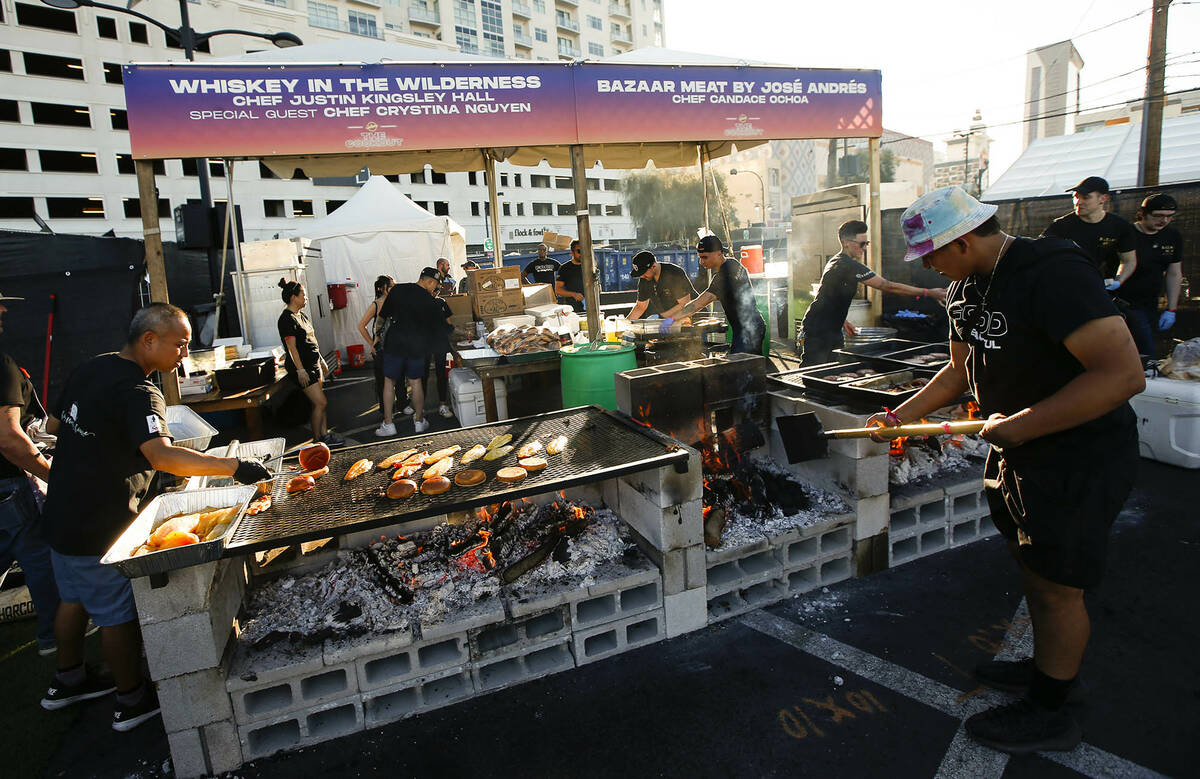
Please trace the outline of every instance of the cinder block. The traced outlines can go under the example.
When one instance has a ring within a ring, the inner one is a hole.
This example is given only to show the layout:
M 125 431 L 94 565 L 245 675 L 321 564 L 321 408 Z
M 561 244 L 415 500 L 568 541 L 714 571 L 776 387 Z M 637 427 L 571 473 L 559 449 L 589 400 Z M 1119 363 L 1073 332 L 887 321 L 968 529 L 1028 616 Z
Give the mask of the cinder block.
M 977 540 L 981 537 L 980 532 L 981 517 L 958 518 L 950 520 L 949 532 L 950 536 L 950 543 L 952 547 L 959 547 Z
M 405 627 L 388 633 L 372 634 L 354 638 L 338 638 L 326 640 L 323 646 L 323 663 L 328 666 L 334 666 L 352 662 L 360 656 L 380 654 L 409 646 L 415 641 L 412 627 Z
M 764 580 L 751 585 L 712 596 L 707 599 L 707 622 L 711 624 L 743 613 L 770 605 L 783 599 L 789 595 L 786 576 Z
M 614 375 L 617 408 L 632 418 L 650 425 L 655 429 L 680 441 L 691 442 L 698 439 L 699 421 L 703 415 L 702 377 L 699 368 L 682 362 L 623 371 Z
M 837 453 L 831 453 L 829 457 L 834 478 L 837 483 L 845 486 L 853 496 L 863 498 L 888 493 L 888 454 L 882 454 L 856 459 Z
M 856 540 L 853 547 L 856 575 L 861 577 L 887 569 L 889 562 L 889 536 L 886 530 L 869 538 Z
M 666 634 L 668 638 L 673 638 L 701 628 L 707 624 L 706 597 L 704 588 L 694 588 L 678 594 L 664 597 L 664 613 L 666 625 Z
M 398 684 L 407 680 L 428 675 L 447 668 L 463 665 L 470 659 L 466 632 L 375 656 L 360 657 L 355 662 L 360 690 L 365 692 Z
M 729 543 L 719 548 L 713 549 L 705 548 L 706 563 L 708 567 L 724 562 L 736 560 L 754 553 L 766 550 L 770 544 L 770 539 L 764 535 L 757 535 L 736 545 Z
M 475 694 L 474 683 L 469 666 L 463 665 L 408 680 L 363 694 L 363 705 L 367 728 L 372 728 L 465 699 Z
M 553 642 L 558 639 L 569 637 L 571 631 L 570 614 L 566 606 L 559 606 L 549 610 L 478 629 L 469 632 L 470 657 L 473 662 L 483 662 L 503 658 L 522 651 L 527 648 Z
M 345 534 L 338 538 L 338 548 L 343 549 L 363 548 L 381 540 L 399 535 L 404 535 L 406 530 L 411 533 L 411 529 L 400 524 L 393 524 L 386 526 Z
M 230 693 L 277 683 L 286 683 L 294 679 L 319 673 L 324 666 L 322 646 L 294 646 L 287 644 L 278 644 L 257 650 L 239 642 L 235 648 L 226 679 L 226 688 Z
M 778 578 L 782 575 L 783 570 L 774 549 L 767 548 L 733 560 L 709 566 L 707 573 L 707 582 L 706 586 L 707 596 L 710 600 L 721 593 L 744 589 L 766 580 Z
M 208 611 L 189 614 L 170 620 L 143 625 L 142 633 L 148 667 L 153 681 L 218 666 L 233 629 L 234 620 L 241 605 L 245 584 L 242 566 L 233 565 L 217 571 L 222 575 L 214 577 Z
M 577 627 L 573 635 L 573 651 L 576 665 L 582 665 L 612 656 L 634 648 L 661 640 L 667 636 L 663 610 L 658 609 L 582 630 Z
M 241 745 L 237 727 L 231 719 L 206 725 L 201 729 L 205 750 L 207 754 L 210 774 L 217 775 L 234 771 L 241 767 L 243 760 Z
M 915 534 L 899 539 L 893 539 L 889 545 L 889 569 L 916 559 L 920 556 L 919 539 Z
M 656 571 L 648 570 L 622 579 L 620 588 L 592 596 L 593 588 L 589 588 L 589 597 L 570 603 L 571 625 L 575 631 L 661 607 L 664 586 Z M 683 553 L 678 553 L 681 561 Z
M 201 741 L 200 730 L 192 728 L 176 732 L 168 732 L 167 735 L 174 775 L 180 779 L 190 779 L 209 775 L 205 751 Z
M 707 581 L 707 562 L 704 545 L 697 544 L 684 550 L 686 566 L 686 589 L 705 588 Z
M 362 703 L 357 695 L 350 698 L 323 704 L 307 711 L 304 716 L 302 745 L 309 745 L 334 739 L 363 729 L 365 725 Z
M 920 544 L 920 554 L 923 556 L 948 548 L 948 527 L 944 524 L 928 530 L 923 530 L 919 536 Z
M 703 398 L 705 405 L 731 400 L 738 400 L 760 396 L 766 391 L 767 360 L 762 355 L 740 354 L 730 354 L 722 356 L 689 361 L 688 365 L 702 367 Z
M 680 504 L 671 504 L 663 508 L 627 480 L 632 477 L 622 477 L 619 482 L 619 495 L 620 515 L 629 525 L 640 533 L 657 549 L 664 551 L 683 548 L 703 542 L 703 518 L 699 498 Z
M 854 537 L 858 540 L 876 535 L 888 528 L 889 514 L 889 497 L 887 493 L 867 498 L 861 498 L 854 502 L 855 516 L 855 526 Z
M 681 549 L 663 552 L 661 556 L 661 563 L 663 587 L 666 594 L 675 594 L 687 590 L 687 563 L 686 552 Z
M 987 499 L 983 488 L 980 484 L 977 489 L 973 489 L 958 495 L 947 495 L 947 503 L 951 517 L 962 517 L 970 515 L 976 515 L 982 510 L 989 510 Z
M 787 573 L 784 582 L 788 595 L 795 595 L 810 591 L 822 585 L 819 565 L 812 564 Z
M 422 642 L 430 642 L 445 636 L 459 634 L 491 624 L 502 622 L 505 618 L 504 603 L 499 597 L 473 603 L 464 608 L 444 613 L 439 620 L 427 622 L 422 621 L 420 630 Z
M 250 761 L 299 746 L 303 737 L 299 712 L 272 721 L 257 723 L 252 725 L 239 727 L 239 738 L 241 742 L 244 759 Z
M 961 479 L 956 480 L 955 482 L 943 485 L 948 496 L 955 497 L 973 492 L 981 492 L 984 490 L 983 477 L 983 466 L 981 465 L 975 469 L 963 475 Z
M 652 503 L 661 509 L 702 499 L 703 490 L 702 462 L 698 451 L 691 446 L 680 446 L 688 452 L 687 469 L 682 474 L 672 465 L 625 475 L 619 479 L 630 485 Z
M 825 586 L 854 577 L 855 567 L 855 557 L 852 551 L 848 550 L 837 556 L 822 561 L 819 565 L 819 572 L 821 584 Z
M 143 625 L 170 620 L 189 614 L 208 610 L 211 587 L 219 568 L 224 569 L 235 563 L 231 560 L 222 560 L 179 569 L 169 572 L 167 585 L 152 589 L 149 577 L 138 577 L 131 580 L 139 621 Z
M 472 664 L 472 674 L 476 690 L 481 693 L 503 689 L 575 667 L 575 661 L 571 651 L 571 637 L 565 636 L 553 640 L 526 647 L 505 657 Z
M 168 732 L 179 731 L 230 718 L 233 713 L 229 694 L 226 689 L 224 669 L 220 668 L 211 668 L 161 680 L 156 683 L 164 728 Z
M 899 511 L 920 506 L 926 504 L 944 500 L 945 490 L 941 487 L 932 487 L 934 488 L 922 489 L 914 492 L 904 488 L 890 491 L 890 509 L 893 514 Z
M 352 695 L 358 691 L 358 681 L 356 671 L 352 663 L 333 668 L 323 666 L 311 673 L 236 691 L 231 694 L 235 719 L 240 726 L 271 718 L 292 710 L 308 708 Z

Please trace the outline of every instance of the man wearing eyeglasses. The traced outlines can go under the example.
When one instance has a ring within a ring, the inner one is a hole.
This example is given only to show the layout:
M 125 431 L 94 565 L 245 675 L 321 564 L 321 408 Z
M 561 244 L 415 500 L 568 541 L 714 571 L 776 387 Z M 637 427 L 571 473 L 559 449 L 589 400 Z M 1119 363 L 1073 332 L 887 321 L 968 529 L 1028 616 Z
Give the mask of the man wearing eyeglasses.
M 888 280 L 878 275 L 863 263 L 869 242 L 866 238 L 867 226 L 862 220 L 850 220 L 839 226 L 838 233 L 841 251 L 830 259 L 823 270 L 818 293 L 803 318 L 804 345 L 801 365 L 814 365 L 833 361 L 833 350 L 844 345 L 844 335 L 855 335 L 858 331 L 846 318 L 851 303 L 857 293 L 860 283 L 888 293 L 906 295 L 917 298 L 928 296 L 940 301 L 946 300 L 946 291 L 940 288 L 924 289 Z
M 1117 294 L 1129 304 L 1129 309 L 1124 312 L 1140 354 L 1157 357 L 1153 333 L 1156 324 L 1159 331 L 1169 330 L 1175 323 L 1177 306 L 1182 286 L 1182 237 L 1179 231 L 1169 225 L 1177 211 L 1177 202 L 1169 195 L 1157 193 L 1145 198 L 1137 212 L 1137 218 L 1134 223 L 1137 259 L 1135 271 Z M 1158 309 L 1159 297 L 1164 288 L 1164 276 L 1167 306 L 1160 316 Z

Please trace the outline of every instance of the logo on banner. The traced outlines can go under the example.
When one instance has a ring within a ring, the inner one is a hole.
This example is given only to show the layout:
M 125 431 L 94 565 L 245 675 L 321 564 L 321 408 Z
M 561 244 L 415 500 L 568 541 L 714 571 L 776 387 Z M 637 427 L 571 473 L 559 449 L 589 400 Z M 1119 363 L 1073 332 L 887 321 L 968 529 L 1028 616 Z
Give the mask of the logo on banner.
M 751 117 L 743 113 L 735 117 L 725 117 L 726 121 L 733 122 L 732 126 L 725 129 L 723 134 L 727 137 L 752 137 L 761 136 L 765 133 L 763 129 L 755 126 L 753 122 L 759 120 L 761 117 Z
M 356 137 L 347 138 L 344 143 L 347 149 L 370 149 L 393 148 L 402 146 L 405 139 L 390 137 L 385 129 L 381 129 L 377 122 L 371 121 L 362 126 L 360 131 Z

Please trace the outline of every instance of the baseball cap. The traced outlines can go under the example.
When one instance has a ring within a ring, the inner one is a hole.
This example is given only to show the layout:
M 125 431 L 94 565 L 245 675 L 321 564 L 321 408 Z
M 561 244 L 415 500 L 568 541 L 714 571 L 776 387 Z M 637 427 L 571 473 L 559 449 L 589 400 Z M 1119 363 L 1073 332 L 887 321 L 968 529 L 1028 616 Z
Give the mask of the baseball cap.
M 460 266 L 464 269 L 479 269 L 479 264 L 472 260 L 468 260 Z
M 1105 179 L 1098 176 L 1090 176 L 1085 178 L 1076 185 L 1066 190 L 1068 192 L 1077 192 L 1082 195 L 1086 195 L 1092 193 L 1100 193 L 1105 194 L 1109 193 L 1109 184 Z
M 24 301 L 26 298 L 20 297 L 3 295 L 3 293 L 0 293 L 0 302 L 7 301 Z
M 996 213 L 998 206 L 981 203 L 958 186 L 949 186 L 934 190 L 919 198 L 905 210 L 901 217 L 901 225 L 908 248 L 903 260 L 912 262 L 942 247 L 979 226 Z
M 436 268 L 427 266 L 422 269 L 419 275 L 419 279 L 428 278 L 439 279 L 439 273 Z
M 723 251 L 723 245 L 719 238 L 714 235 L 708 235 L 700 239 L 697 245 L 697 252 L 718 252 Z
M 631 277 L 641 277 L 656 261 L 656 257 L 651 251 L 642 250 L 633 256 L 631 266 Z
M 1177 211 L 1177 202 L 1172 196 L 1161 193 L 1156 193 L 1145 198 L 1141 203 L 1141 207 L 1144 211 L 1149 212 L 1159 210 L 1168 211 Z

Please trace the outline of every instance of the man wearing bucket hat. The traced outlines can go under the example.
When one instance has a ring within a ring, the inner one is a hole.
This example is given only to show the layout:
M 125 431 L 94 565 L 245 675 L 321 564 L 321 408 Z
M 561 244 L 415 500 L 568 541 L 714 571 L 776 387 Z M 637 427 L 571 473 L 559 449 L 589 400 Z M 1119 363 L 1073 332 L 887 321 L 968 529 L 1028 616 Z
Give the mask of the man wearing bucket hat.
M 37 641 L 40 654 L 52 654 L 56 647 L 54 628 L 55 614 L 60 600 L 51 563 L 51 554 L 40 518 L 41 514 L 30 475 L 46 483 L 49 479 L 49 463 L 27 432 L 31 423 L 46 416 L 27 373 L 7 353 L 0 353 L 0 575 L 7 571 L 14 560 L 20 564 L 37 618 Z M 6 303 L 25 299 L 0 294 L 0 316 L 7 312 Z M 0 319 L 0 333 L 4 329 Z
M 855 331 L 846 318 L 852 301 L 861 283 L 886 293 L 905 295 L 918 298 L 928 296 L 944 302 L 946 294 L 944 289 L 924 289 L 884 279 L 862 263 L 869 243 L 866 239 L 867 225 L 860 220 L 851 220 L 839 225 L 838 237 L 842 250 L 829 260 L 822 272 L 819 292 L 806 312 L 803 320 L 804 346 L 801 365 L 815 365 L 833 360 L 833 350 L 843 345 L 843 331 L 853 335 Z
M 684 270 L 675 264 L 658 261 L 653 252 L 642 250 L 632 257 L 630 276 L 638 279 L 637 302 L 626 318 L 636 320 L 647 314 L 660 314 L 687 303 L 698 294 Z
M 720 302 L 732 332 L 731 353 L 761 354 L 766 333 L 766 324 L 757 307 L 747 271 L 737 260 L 729 259 L 724 256 L 722 243 L 714 234 L 699 239 L 697 250 L 701 265 L 714 273 L 709 287 L 692 301 L 681 306 L 677 306 L 662 314 L 663 322 L 662 327 L 665 332 L 678 319 L 683 319 L 714 301 Z
M 1076 681 L 1090 630 L 1083 594 L 1103 577 L 1108 531 L 1131 490 L 1138 461 L 1137 422 L 1127 400 L 1145 387 L 1142 367 L 1127 327 L 1103 287 L 1099 271 L 1075 245 L 1059 238 L 1026 239 L 1005 234 L 995 216 L 996 206 L 982 204 L 957 187 L 945 187 L 921 197 L 901 215 L 909 262 L 918 260 L 951 280 L 947 305 L 950 322 L 951 360 L 924 389 L 895 410 L 875 415 L 870 421 L 891 425 L 918 420 L 971 391 L 989 418 L 981 434 L 992 446 L 985 470 L 985 486 L 993 521 L 1015 555 L 1034 626 L 1034 657 L 1015 661 L 992 661 L 975 668 L 978 679 L 993 687 L 1026 693 L 1021 700 L 971 716 L 965 723 L 966 732 L 985 745 L 1014 754 L 1074 748 L 1083 735 L 1067 696 L 1076 702 L 1083 694 Z
M 1125 219 L 1106 211 L 1110 198 L 1108 181 L 1098 176 L 1088 176 L 1067 191 L 1073 193 L 1073 211 L 1052 221 L 1043 233 L 1043 237 L 1055 236 L 1073 241 L 1087 254 L 1108 281 L 1107 287 L 1110 291 L 1118 289 L 1133 274 L 1137 260 L 1134 228 Z
M 1182 235 L 1170 225 L 1177 209 L 1176 200 L 1169 195 L 1158 193 L 1146 197 L 1138 210 L 1134 225 L 1137 241 L 1137 267 L 1131 278 L 1123 285 L 1119 294 L 1130 306 L 1124 312 L 1140 354 L 1155 357 L 1154 328 L 1163 331 L 1168 330 L 1175 324 L 1176 310 L 1182 286 Z M 1158 300 L 1164 288 L 1164 276 L 1167 301 L 1166 309 L 1159 315 Z

